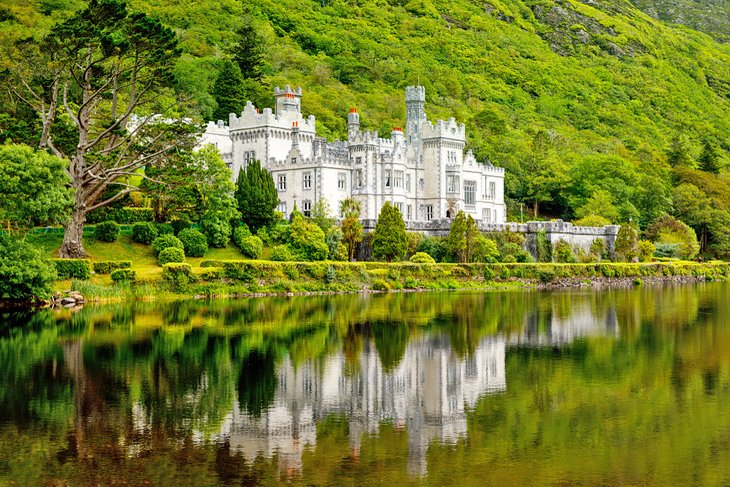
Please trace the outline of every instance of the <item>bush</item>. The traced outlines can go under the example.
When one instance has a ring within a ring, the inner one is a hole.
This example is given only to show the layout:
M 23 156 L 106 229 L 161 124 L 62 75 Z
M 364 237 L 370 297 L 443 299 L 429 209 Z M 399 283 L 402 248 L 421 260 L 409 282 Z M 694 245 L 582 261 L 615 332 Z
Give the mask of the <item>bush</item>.
M 177 235 L 187 228 L 190 228 L 190 223 L 188 220 L 180 219 L 176 219 L 171 221 L 170 225 L 172 226 L 174 234 Z
M 640 262 L 651 262 L 653 259 L 653 255 L 656 249 L 656 248 L 652 242 L 644 240 L 640 240 L 638 245 L 638 249 L 639 259 Z
M 52 292 L 51 283 L 57 276 L 53 263 L 44 258 L 41 252 L 30 244 L 22 240 L 0 235 L 0 299 L 32 301 L 49 298 Z
M 184 252 L 184 246 L 182 241 L 178 238 L 173 235 L 163 235 L 156 238 L 152 243 L 152 251 L 155 256 L 158 256 L 164 249 L 171 248 L 175 248 L 179 249 Z
M 93 263 L 93 271 L 98 274 L 109 274 L 118 269 L 127 269 L 131 268 L 131 261 L 100 261 Z
M 554 244 L 553 251 L 553 257 L 555 262 L 562 263 L 575 263 L 576 261 L 572 248 L 568 242 L 562 239 Z
M 329 254 L 329 249 L 325 240 L 325 234 L 317 225 L 301 217 L 295 217 L 290 227 L 290 248 L 300 257 L 306 260 L 312 261 L 325 260 Z
M 120 283 L 127 283 L 134 282 L 136 277 L 136 271 L 129 269 L 116 269 L 111 274 L 111 278 L 113 282 Z
M 208 243 L 205 235 L 196 229 L 186 228 L 179 233 L 177 238 L 180 240 L 183 245 L 185 255 L 191 257 L 202 257 L 208 252 Z
M 442 237 L 425 237 L 419 244 L 416 251 L 426 253 L 432 257 L 433 257 L 436 262 L 443 262 L 446 255 L 448 255 L 448 248 L 446 239 Z
M 253 259 L 257 259 L 261 254 L 263 250 L 263 242 L 259 237 L 255 236 L 250 236 L 245 238 L 241 241 L 241 245 L 240 247 L 242 252 L 245 256 Z
M 235 245 L 239 248 L 241 248 L 242 242 L 245 238 L 252 236 L 249 227 L 245 223 L 240 226 L 236 227 L 233 233 L 233 241 Z
M 170 263 L 181 263 L 185 262 L 185 256 L 184 252 L 182 248 L 174 247 L 169 247 L 164 249 L 159 253 L 158 258 L 158 265 L 164 265 Z
M 157 230 L 159 235 L 175 234 L 174 229 L 172 225 L 168 223 L 156 223 L 155 226 Z
M 572 224 L 575 226 L 604 227 L 603 226 L 611 225 L 611 222 L 607 219 L 601 216 L 597 215 L 589 214 L 578 220 L 573 221 Z
M 226 221 L 216 218 L 209 218 L 201 221 L 201 228 L 202 232 L 206 237 L 210 246 L 216 248 L 224 248 L 228 245 L 232 231 L 230 224 Z
M 273 261 L 292 261 L 293 259 L 292 253 L 288 245 L 279 245 L 272 248 L 271 259 Z
M 488 282 L 493 280 L 495 276 L 495 272 L 494 271 L 491 267 L 487 266 L 485 266 L 483 272 L 483 276 L 484 280 Z
M 672 257 L 687 259 L 691 259 L 695 257 L 699 251 L 699 245 L 695 231 L 684 223 L 667 214 L 658 218 L 648 227 L 644 233 L 644 238 L 656 244 L 659 249 L 659 244 L 670 245 L 677 245 L 676 250 L 672 249 Z M 665 250 L 670 247 L 664 247 Z
M 680 244 L 656 243 L 654 255 L 660 258 L 681 258 L 682 252 Z
M 180 263 L 169 263 L 164 265 L 163 266 L 163 278 L 170 286 L 174 291 L 181 291 L 186 289 L 190 283 L 195 280 L 190 264 Z
M 96 225 L 94 234 L 96 239 L 102 242 L 115 242 L 119 235 L 120 230 L 120 226 L 116 222 L 112 221 L 106 221 Z
M 371 289 L 379 291 L 387 291 L 391 289 L 391 285 L 386 281 L 382 279 L 375 279 L 371 285 Z
M 59 279 L 69 279 L 73 278 L 86 280 L 90 278 L 91 274 L 90 259 L 51 259 L 51 261 L 55 267 Z
M 132 230 L 132 238 L 135 242 L 148 245 L 152 243 L 158 235 L 158 231 L 152 223 L 147 222 L 143 222 L 134 224 Z
M 472 257 L 472 262 L 489 263 L 493 263 L 498 261 L 500 255 L 496 243 L 492 240 L 480 235 L 476 240 Z
M 434 264 L 435 262 L 434 258 L 428 254 L 424 252 L 417 252 L 409 259 L 411 263 L 428 264 Z
M 139 222 L 152 222 L 154 218 L 154 212 L 152 208 L 125 207 L 119 208 L 104 207 L 93 211 L 87 217 L 87 223 L 96 223 L 108 220 L 113 220 L 121 224 L 131 224 Z

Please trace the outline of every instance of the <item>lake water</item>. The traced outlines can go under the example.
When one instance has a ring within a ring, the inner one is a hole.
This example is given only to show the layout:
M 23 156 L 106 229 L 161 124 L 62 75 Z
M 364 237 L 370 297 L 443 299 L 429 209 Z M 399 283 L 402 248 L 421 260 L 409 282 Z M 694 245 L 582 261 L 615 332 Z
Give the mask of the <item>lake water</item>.
M 599 291 L 459 293 L 427 293 L 122 304 L 52 312 L 0 313 L 0 485 L 153 485 L 157 486 L 286 485 L 730 485 L 730 283 Z

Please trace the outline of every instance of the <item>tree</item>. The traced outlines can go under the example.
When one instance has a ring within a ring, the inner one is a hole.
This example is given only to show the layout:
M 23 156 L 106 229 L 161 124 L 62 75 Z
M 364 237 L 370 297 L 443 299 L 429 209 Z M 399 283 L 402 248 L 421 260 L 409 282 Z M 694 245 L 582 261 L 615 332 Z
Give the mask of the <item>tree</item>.
M 527 155 L 522 167 L 523 173 L 523 187 L 522 191 L 525 200 L 533 203 L 533 217 L 538 218 L 540 203 L 554 200 L 557 192 L 567 181 L 567 167 L 556 155 L 554 142 L 548 132 L 540 130 L 533 137 L 530 151 Z
M 343 236 L 343 240 L 347 246 L 348 252 L 348 257 L 349 261 L 353 261 L 355 248 L 363 240 L 363 230 L 360 221 L 360 203 L 351 197 L 341 201 L 340 206 L 340 212 L 344 217 L 341 226 Z
M 243 85 L 243 78 L 240 68 L 233 62 L 226 59 L 214 85 L 212 93 L 218 106 L 213 113 L 213 119 L 228 121 L 230 113 L 240 114 L 245 106 L 246 98 Z
M 334 220 L 330 214 L 330 207 L 328 201 L 324 198 L 320 198 L 313 206 L 310 213 L 310 219 L 320 227 L 325 234 L 328 234 L 334 224 Z
M 699 244 L 694 230 L 684 223 L 669 215 L 663 215 L 650 224 L 644 233 L 644 238 L 654 243 L 675 246 L 678 251 L 676 256 L 686 259 L 691 259 L 695 257 L 699 250 Z
M 305 218 L 297 215 L 292 221 L 289 234 L 289 244 L 292 249 L 300 259 L 311 261 L 317 261 L 327 259 L 329 252 L 329 248 L 326 242 L 324 233 L 316 224 Z
M 207 145 L 194 154 L 193 159 L 197 161 L 196 165 L 202 169 L 198 175 L 195 185 L 200 195 L 200 216 L 201 228 L 211 246 L 222 248 L 228 244 L 232 231 L 231 222 L 239 219 L 241 215 L 237 208 L 237 203 L 234 193 L 235 187 L 232 181 L 232 175 L 230 170 L 225 164 L 216 148 L 211 145 Z
M 380 258 L 385 258 L 389 263 L 395 258 L 401 258 L 406 254 L 408 243 L 405 228 L 405 224 L 399 210 L 389 202 L 385 202 L 382 208 L 377 221 L 374 233 L 373 244 L 373 256 Z
M 590 215 L 600 217 L 611 223 L 619 221 L 620 215 L 612 200 L 611 196 L 606 190 L 597 190 L 586 202 L 585 204 L 576 210 L 576 215 L 580 220 Z
M 676 134 L 671 142 L 670 148 L 667 153 L 667 160 L 671 167 L 693 167 L 694 163 L 687 147 L 687 141 L 686 136 Z
M 622 225 L 616 238 L 614 250 L 617 258 L 623 261 L 632 262 L 639 256 L 639 248 L 638 244 L 639 240 L 638 228 L 634 222 L 629 222 Z
M 673 198 L 676 216 L 683 221 L 694 228 L 698 232 L 700 247 L 700 252 L 706 251 L 708 240 L 708 227 L 712 221 L 713 213 L 713 207 L 712 202 L 705 193 L 696 186 L 689 183 L 682 183 L 675 188 L 673 194 Z
M 466 246 L 466 240 L 465 236 L 466 230 L 466 218 L 464 213 L 460 209 L 457 213 L 454 219 L 451 223 L 449 235 L 447 241 L 449 252 L 452 258 L 460 262 L 465 262 Z
M 232 47 L 231 52 L 233 59 L 240 69 L 243 78 L 250 79 L 259 80 L 261 76 L 260 68 L 263 62 L 263 42 L 256 30 L 250 18 L 246 18 L 236 32 L 238 42 Z
M 65 171 L 67 166 L 66 161 L 43 151 L 36 151 L 25 145 L 7 144 L 0 146 L 0 207 L 0 223 L 25 229 L 38 225 L 61 223 L 67 221 L 73 202 L 73 192 L 68 185 L 69 179 Z
M 39 251 L 26 241 L 6 235 L 0 235 L 0 299 L 31 301 L 38 299 L 46 299 L 52 294 L 51 282 L 57 277 L 54 267 Z
M 274 210 L 279 202 L 278 195 L 272 176 L 267 170 L 261 167 L 259 161 L 255 160 L 248 163 L 247 167 L 240 170 L 237 181 L 235 194 L 242 221 L 247 224 L 254 234 L 261 227 L 267 226 L 273 222 L 275 218 Z
M 91 0 L 87 6 L 68 19 L 55 25 L 42 41 L 26 41 L 13 68 L 13 92 L 39 114 L 42 126 L 39 146 L 68 161 L 68 172 L 75 195 L 70 221 L 65 228 L 64 239 L 59 253 L 61 257 L 82 257 L 86 254 L 81 241 L 86 214 L 140 188 L 131 183 L 130 177 L 139 175 L 136 170 L 152 162 L 177 144 L 176 123 L 162 123 L 154 116 L 141 116 L 142 113 L 155 113 L 166 104 L 165 88 L 172 85 L 172 69 L 179 52 L 175 32 L 145 14 L 128 12 L 125 3 L 118 0 Z M 56 123 L 62 110 L 75 130 L 76 143 L 65 149 L 54 142 L 59 127 Z M 109 185 L 117 185 L 124 189 L 104 201 L 99 197 Z
M 703 148 L 698 160 L 700 170 L 717 175 L 720 171 L 719 155 L 715 146 L 710 140 L 706 139 L 703 142 Z

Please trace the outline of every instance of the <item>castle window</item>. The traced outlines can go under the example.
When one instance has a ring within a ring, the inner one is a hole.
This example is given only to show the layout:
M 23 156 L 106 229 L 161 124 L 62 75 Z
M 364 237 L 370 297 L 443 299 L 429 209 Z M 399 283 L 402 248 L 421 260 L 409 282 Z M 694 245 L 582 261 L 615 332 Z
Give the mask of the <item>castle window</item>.
M 426 220 L 432 220 L 433 218 L 433 205 L 426 205 L 425 208 L 425 214 Z
M 312 173 L 310 172 L 304 172 L 303 175 L 303 181 L 302 179 L 303 185 L 303 190 L 310 190 L 312 186 Z
M 247 151 L 245 152 L 244 153 L 244 161 L 245 165 L 247 165 L 255 159 L 255 151 Z
M 291 162 L 291 164 L 295 164 L 297 163 L 297 159 L 296 157 L 292 157 Z
M 304 200 L 302 203 L 302 212 L 305 217 L 310 217 L 311 215 L 311 206 L 312 208 L 311 200 Z
M 406 220 L 411 220 L 412 218 L 412 204 L 411 206 L 410 204 L 406 206 Z
M 338 190 L 346 190 L 346 173 L 339 172 L 337 178 L 337 184 Z
M 405 187 L 407 192 L 410 192 L 411 190 L 411 175 L 410 173 L 405 175 Z
M 396 202 L 395 205 L 395 206 L 399 211 L 401 215 L 403 215 L 404 209 L 404 205 L 405 204 Z
M 362 164 L 362 157 L 356 157 L 356 164 Z
M 281 191 L 286 191 L 287 188 L 286 183 L 286 175 L 279 175 L 278 178 L 278 190 Z
M 447 175 L 447 193 L 457 194 L 460 192 L 459 189 L 459 176 L 457 175 Z
M 482 218 L 483 222 L 487 223 L 491 223 L 491 210 L 488 208 L 486 208 L 482 210 Z
M 490 182 L 489 185 L 489 196 L 488 194 L 489 199 L 495 199 L 496 193 L 496 186 L 495 182 Z
M 288 216 L 287 213 L 287 203 L 285 202 L 280 202 L 277 207 L 277 211 L 283 214 L 285 218 Z
M 424 180 L 423 178 L 419 178 L 419 183 L 418 181 L 419 189 L 419 190 L 423 190 L 425 185 Z
M 476 181 L 464 181 L 464 201 L 466 205 L 475 205 L 476 195 Z
M 389 168 L 384 171 L 384 187 L 387 188 L 391 187 L 391 176 L 392 172 Z
M 403 187 L 404 175 L 404 171 L 394 171 L 394 178 L 393 183 L 395 188 L 401 188 Z
M 357 188 L 362 188 L 363 186 L 363 173 L 362 169 L 357 169 L 355 173 L 355 184 Z

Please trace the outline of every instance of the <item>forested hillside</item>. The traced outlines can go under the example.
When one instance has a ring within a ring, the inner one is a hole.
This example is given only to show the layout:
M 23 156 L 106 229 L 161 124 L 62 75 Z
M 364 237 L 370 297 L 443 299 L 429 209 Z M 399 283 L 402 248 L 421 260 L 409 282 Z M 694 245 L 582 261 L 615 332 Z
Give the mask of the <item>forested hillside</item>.
M 632 3 L 648 14 L 655 18 L 669 22 L 681 24 L 709 34 L 722 42 L 730 42 L 730 3 L 726 0 L 632 0 Z
M 254 57 L 256 73 L 243 71 L 243 98 L 253 99 L 258 106 L 270 106 L 273 85 L 296 84 L 304 88 L 303 110 L 317 116 L 319 133 L 331 138 L 345 137 L 347 108 L 357 106 L 364 126 L 387 133 L 404 121 L 403 87 L 419 82 L 427 89 L 427 109 L 430 119 L 454 117 L 467 124 L 470 145 L 479 158 L 507 168 L 511 216 L 519 218 L 519 204 L 543 217 L 575 218 L 595 214 L 617 222 L 635 220 L 644 228 L 663 213 L 673 214 L 692 226 L 718 254 L 730 253 L 730 182 L 723 167 L 730 163 L 730 46 L 687 28 L 663 24 L 624 0 L 488 0 L 403 0 L 377 1 L 303 0 L 299 2 L 226 0 L 187 2 L 176 0 L 130 0 L 130 7 L 155 15 L 177 31 L 184 52 L 176 67 L 177 86 L 190 98 L 180 112 L 210 120 L 223 96 L 214 84 L 237 44 Z M 0 41 L 5 46 L 26 35 L 37 35 L 84 4 L 76 0 L 0 0 Z M 33 130 L 20 131 L 27 116 L 18 101 L 5 97 L 0 123 L 0 137 L 17 139 Z

